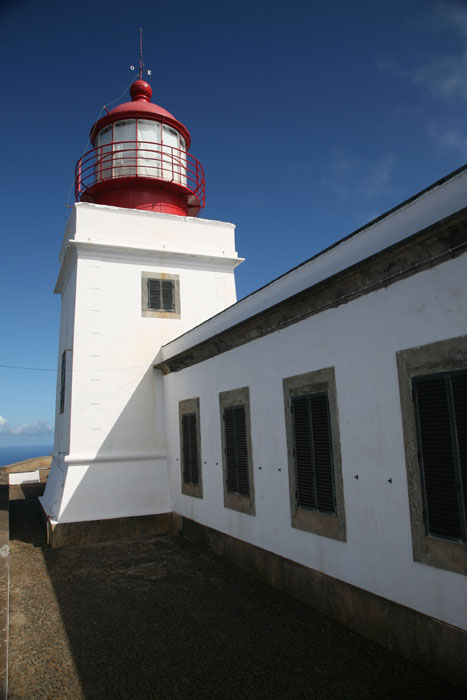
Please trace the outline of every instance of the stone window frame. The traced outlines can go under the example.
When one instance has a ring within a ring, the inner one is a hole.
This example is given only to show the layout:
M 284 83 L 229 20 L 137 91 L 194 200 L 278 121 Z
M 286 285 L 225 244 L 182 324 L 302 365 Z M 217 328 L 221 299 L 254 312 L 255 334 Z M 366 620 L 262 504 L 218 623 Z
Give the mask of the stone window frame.
M 180 290 L 180 275 L 172 273 L 141 271 L 141 292 L 142 316 L 148 318 L 156 318 L 177 319 L 181 319 Z M 174 282 L 174 297 L 175 307 L 174 311 L 167 311 L 150 309 L 149 307 L 147 279 L 170 280 Z
M 219 393 L 219 402 L 220 414 L 223 475 L 224 507 L 239 511 L 239 512 L 254 516 L 256 515 L 255 503 L 254 474 L 252 445 L 251 434 L 251 422 L 250 407 L 249 386 L 222 392 Z M 241 405 L 243 405 L 245 410 L 246 434 L 247 445 L 248 463 L 249 496 L 245 496 L 238 493 L 232 492 L 227 490 L 227 472 L 226 453 L 224 419 L 224 409 Z
M 413 556 L 413 560 L 420 563 L 460 574 L 467 575 L 467 544 L 446 539 L 426 533 L 421 469 L 418 452 L 417 421 L 412 389 L 412 378 L 466 369 L 467 365 L 467 335 L 466 335 L 398 351 L 396 355 L 398 374 L 402 422 L 407 474 Z
M 328 367 L 289 377 L 283 379 L 284 408 L 286 435 L 291 519 L 291 526 L 317 535 L 346 542 L 346 524 L 341 452 L 335 371 L 334 367 Z M 335 505 L 335 513 L 326 513 L 300 506 L 297 501 L 296 470 L 294 452 L 294 431 L 291 404 L 291 397 L 310 394 L 326 391 L 328 398 L 329 417 L 332 449 Z
M 179 401 L 179 427 L 180 449 L 181 483 L 181 490 L 183 494 L 202 499 L 203 495 L 202 470 L 201 436 L 200 423 L 200 402 L 198 397 Z M 184 462 L 183 439 L 183 431 L 182 420 L 184 415 L 193 413 L 196 415 L 197 439 L 198 471 L 198 484 L 194 484 L 190 482 L 186 482 L 184 476 Z

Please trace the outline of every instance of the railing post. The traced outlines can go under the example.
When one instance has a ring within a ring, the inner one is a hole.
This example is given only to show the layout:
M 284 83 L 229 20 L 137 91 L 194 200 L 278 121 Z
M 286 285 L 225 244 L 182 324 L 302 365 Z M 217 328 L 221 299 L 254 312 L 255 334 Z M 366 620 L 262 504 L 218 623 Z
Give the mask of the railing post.
M 81 169 L 82 159 L 79 160 L 78 175 L 78 181 L 77 198 L 81 191 Z

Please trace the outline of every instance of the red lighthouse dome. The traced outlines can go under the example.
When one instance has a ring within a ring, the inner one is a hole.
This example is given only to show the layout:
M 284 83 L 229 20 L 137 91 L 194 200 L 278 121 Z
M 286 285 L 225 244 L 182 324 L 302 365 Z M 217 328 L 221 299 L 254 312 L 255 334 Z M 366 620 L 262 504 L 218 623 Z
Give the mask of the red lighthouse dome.
M 204 172 L 200 163 L 188 152 L 191 142 L 191 138 L 187 128 L 165 109 L 151 102 L 152 88 L 146 81 L 139 79 L 134 82 L 130 89 L 131 101 L 117 106 L 96 122 L 91 128 L 90 139 L 93 147 L 77 162 L 75 177 L 75 192 L 77 200 L 120 207 L 140 209 L 180 215 L 196 216 L 205 203 L 205 191 Z

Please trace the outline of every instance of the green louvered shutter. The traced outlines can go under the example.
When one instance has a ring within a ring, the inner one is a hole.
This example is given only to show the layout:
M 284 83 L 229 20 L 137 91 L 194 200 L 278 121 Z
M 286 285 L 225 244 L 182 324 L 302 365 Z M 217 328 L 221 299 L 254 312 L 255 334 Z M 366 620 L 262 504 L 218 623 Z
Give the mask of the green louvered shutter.
M 463 515 L 463 540 L 467 541 L 467 373 L 454 375 L 451 380 L 454 409 L 455 421 L 456 440 L 458 453 L 459 478 L 460 486 L 459 490 L 460 512 L 461 523 Z
M 175 311 L 174 286 L 174 280 L 161 280 L 161 288 L 162 310 L 167 311 Z
M 466 540 L 467 456 L 467 373 L 447 373 L 440 375 L 435 375 L 413 378 L 413 386 L 417 425 L 419 456 L 424 502 L 424 513 L 426 530 L 428 534 L 455 540 Z
M 227 480 L 227 490 L 245 496 L 249 496 L 249 480 L 248 449 L 247 438 L 245 405 L 239 405 L 224 409 L 224 427 Z
M 191 483 L 198 486 L 199 480 L 199 462 L 198 449 L 197 428 L 196 413 L 191 413 L 182 415 L 183 462 L 183 471 L 185 483 Z
M 155 279 L 149 278 L 147 280 L 148 294 L 148 308 L 152 310 L 166 311 L 170 312 L 175 310 L 174 280 L 162 279 Z
M 302 507 L 313 509 L 323 512 L 335 512 L 335 496 L 333 470 L 332 448 L 327 391 L 312 394 L 292 397 L 291 406 L 293 421 L 294 443 L 294 453 L 296 476 L 296 488 L 297 504 Z

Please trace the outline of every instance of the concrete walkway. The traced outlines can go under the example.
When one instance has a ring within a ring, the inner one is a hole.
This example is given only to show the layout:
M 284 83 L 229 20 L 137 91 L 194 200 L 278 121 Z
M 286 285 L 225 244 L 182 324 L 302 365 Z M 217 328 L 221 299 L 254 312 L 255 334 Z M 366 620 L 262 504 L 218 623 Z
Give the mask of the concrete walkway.
M 227 699 L 392 700 L 465 700 L 467 694 L 356 635 L 253 578 L 205 550 L 197 548 L 177 536 L 143 538 L 111 544 L 55 550 L 47 548 L 36 502 L 42 485 L 10 487 L 10 619 L 9 696 L 11 700 L 48 699 L 58 700 L 109 699 L 195 700 L 199 698 Z

